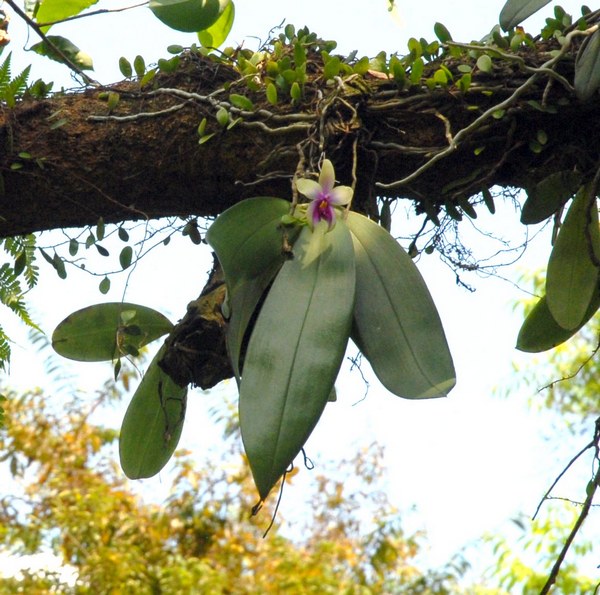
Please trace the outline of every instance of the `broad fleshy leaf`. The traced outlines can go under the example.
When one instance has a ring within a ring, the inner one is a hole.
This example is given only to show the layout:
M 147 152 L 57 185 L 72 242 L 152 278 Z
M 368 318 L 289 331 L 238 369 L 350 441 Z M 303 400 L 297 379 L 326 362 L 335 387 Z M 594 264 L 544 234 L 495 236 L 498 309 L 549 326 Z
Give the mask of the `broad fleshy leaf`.
M 213 48 L 218 48 L 227 38 L 232 28 L 235 17 L 235 6 L 232 0 L 223 11 L 215 22 L 208 28 L 198 32 L 198 37 L 200 42 L 204 47 Z
M 561 344 L 569 339 L 581 329 L 594 315 L 600 306 L 600 291 L 597 289 L 580 325 L 572 330 L 567 330 L 561 327 L 553 318 L 548 308 L 545 295 L 540 299 L 529 313 L 522 325 L 518 335 L 516 348 L 522 352 L 537 353 L 551 349 Z
M 208 28 L 215 23 L 230 3 L 232 0 L 150 0 L 149 7 L 156 17 L 168 26 L 176 30 L 186 32 L 196 32 L 204 30 Z
M 527 190 L 527 198 L 523 206 L 521 217 L 521 223 L 528 225 L 542 222 L 554 214 L 575 194 L 581 183 L 582 179 L 581 174 L 571 170 L 566 170 L 553 173 L 541 181 L 532 188 Z
M 239 378 L 239 359 L 245 333 L 249 322 L 264 292 L 275 276 L 285 259 L 283 248 L 284 237 L 280 225 L 281 217 L 289 212 L 290 202 L 281 199 L 269 197 L 258 197 L 245 200 L 224 211 L 207 231 L 206 239 L 216 253 L 225 275 L 231 312 L 227 333 L 228 349 L 235 375 Z
M 52 337 L 52 346 L 59 355 L 74 360 L 91 362 L 112 360 L 124 354 L 131 353 L 149 343 L 170 332 L 173 327 L 172 323 L 161 313 L 145 306 L 123 302 L 109 302 L 90 306 L 72 313 L 57 326 Z M 134 347 L 133 351 L 127 347 Z
M 345 222 L 341 221 L 322 240 L 323 251 L 307 265 L 306 256 L 314 233 L 308 228 L 304 228 L 294 246 L 294 257 L 284 263 L 269 292 L 254 327 L 246 355 L 241 383 L 239 404 L 241 433 L 259 495 L 263 500 L 303 446 L 319 419 L 331 393 L 346 347 L 350 331 L 354 299 L 355 277 L 354 253 L 351 237 Z
M 518 25 L 550 2 L 550 0 L 507 0 L 501 11 L 499 21 L 502 28 L 506 31 Z
M 600 255 L 600 236 L 597 207 L 595 197 L 590 204 L 587 188 L 583 186 L 577 194 L 568 211 L 549 258 L 546 282 L 546 297 L 549 310 L 555 321 L 565 330 L 572 330 L 581 326 L 597 286 L 599 272 L 590 254 L 590 249 L 594 251 L 596 260 Z
M 157 365 L 164 353 L 164 345 L 151 362 L 128 407 L 122 423 L 119 442 L 119 450 L 121 466 L 128 478 L 135 479 L 151 477 L 160 471 L 171 457 L 179 441 L 183 426 L 186 409 L 187 387 L 180 387 Z
M 409 398 L 428 398 L 444 396 L 455 386 L 455 372 L 452 359 L 438 313 L 424 280 L 412 260 L 388 232 L 362 215 L 350 212 L 348 219 L 348 225 L 352 234 L 356 258 L 356 297 L 352 338 L 371 364 L 376 375 L 385 387 L 398 396 Z
M 98 2 L 98 0 L 44 0 L 39 5 L 36 15 L 36 21 L 41 24 L 59 21 L 77 15 Z M 51 27 L 48 26 L 41 29 L 45 32 Z
M 574 85 L 577 96 L 583 101 L 589 100 L 600 87 L 600 32 L 598 29 L 582 46 L 575 63 L 575 70 Z

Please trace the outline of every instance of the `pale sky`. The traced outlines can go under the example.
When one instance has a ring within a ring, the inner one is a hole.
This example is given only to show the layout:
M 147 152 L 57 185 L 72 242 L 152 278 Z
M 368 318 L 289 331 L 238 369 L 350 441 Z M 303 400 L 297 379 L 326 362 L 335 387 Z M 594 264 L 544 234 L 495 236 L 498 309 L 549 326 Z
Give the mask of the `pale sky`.
M 403 512 L 412 530 L 426 529 L 430 540 L 429 560 L 434 564 L 444 563 L 451 554 L 486 531 L 501 531 L 510 525 L 508 520 L 518 512 L 530 513 L 576 447 L 563 446 L 564 462 L 542 438 L 548 417 L 526 411 L 525 400 L 536 388 L 519 387 L 511 373 L 513 360 L 527 366 L 532 359 L 513 350 L 521 320 L 512 310 L 511 301 L 524 296 L 512 284 L 496 279 L 464 276 L 478 290 L 472 294 L 456 285 L 454 274 L 433 256 L 424 256 L 418 263 L 440 312 L 457 368 L 458 384 L 447 399 L 415 402 L 402 400 L 386 392 L 371 373 L 369 395 L 363 400 L 364 387 L 357 373 L 343 372 L 338 382 L 338 402 L 329 406 L 306 447 L 317 465 L 352 453 L 376 439 L 385 445 L 391 501 Z M 387 12 L 388 0 L 318 0 L 238 1 L 235 27 L 228 43 L 256 46 L 251 34 L 264 40 L 269 29 L 283 20 L 312 29 L 322 37 L 338 40 L 341 53 L 357 49 L 359 55 L 373 55 L 381 50 L 405 52 L 408 36 L 434 38 L 433 25 L 437 20 L 445 24 L 457 41 L 483 38 L 496 22 L 503 0 L 431 0 L 426 3 L 397 3 L 400 23 Z M 51 32 L 67 36 L 95 59 L 96 71 L 93 76 L 104 83 L 120 80 L 117 61 L 122 54 L 131 60 L 140 53 L 148 63 L 165 56 L 167 44 L 192 44 L 195 35 L 174 32 L 165 27 L 145 8 L 115 17 L 100 17 L 77 23 Z M 188 240 L 182 239 L 144 259 L 133 275 L 126 300 L 146 304 L 167 313 L 174 322 L 185 313 L 185 306 L 202 288 L 209 266 L 207 248 L 192 247 Z M 34 312 L 43 313 L 42 324 L 48 334 L 68 313 L 91 303 L 120 299 L 119 280 L 106 298 L 96 290 L 99 280 L 70 270 L 67 282 L 60 281 L 42 260 L 43 278 L 31 297 Z M 191 395 L 181 447 L 204 451 L 213 441 L 200 432 L 211 399 L 219 399 L 220 390 L 234 391 L 233 382 L 209 395 Z M 20 338 L 14 349 L 10 383 L 22 388 L 44 383 L 42 363 L 34 364 L 22 331 L 12 320 L 5 326 Z M 494 218 L 481 215 L 476 225 L 490 229 L 502 229 L 520 243 L 524 232 L 513 209 L 506 204 Z M 521 269 L 545 266 L 549 247 L 544 236 L 521 263 L 500 272 L 515 281 Z M 80 384 L 90 389 L 108 375 L 106 367 L 77 364 L 68 368 L 81 375 Z M 16 72 L 32 58 L 20 50 L 24 34 L 14 17 L 10 28 Z M 64 86 L 72 86 L 64 70 L 38 58 L 32 78 L 62 78 Z M 281 509 L 285 517 L 302 506 L 302 489 L 300 481 L 294 491 L 288 490 Z M 393 231 L 402 236 L 411 228 L 400 206 Z M 163 490 L 167 483 L 159 477 L 143 482 L 148 490 Z M 579 2 L 563 1 L 560 5 L 578 15 Z M 468 231 L 469 223 L 463 226 L 476 247 L 481 239 Z M 537 30 L 529 22 L 541 23 L 541 16 L 526 22 L 526 29 Z M 494 390 L 511 393 L 504 399 L 494 395 Z M 542 9 L 542 15 L 550 16 L 551 6 Z M 120 414 L 114 414 L 114 425 L 120 425 Z M 98 8 L 116 4 L 100 1 Z

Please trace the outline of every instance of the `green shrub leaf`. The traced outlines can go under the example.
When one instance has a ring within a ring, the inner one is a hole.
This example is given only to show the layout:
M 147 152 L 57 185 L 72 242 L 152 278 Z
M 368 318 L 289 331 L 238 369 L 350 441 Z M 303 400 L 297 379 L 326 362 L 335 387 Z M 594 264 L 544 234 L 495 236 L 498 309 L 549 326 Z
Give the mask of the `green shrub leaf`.
M 196 32 L 204 30 L 213 25 L 231 2 L 231 0 L 150 0 L 149 7 L 156 17 L 168 26 L 176 30 L 186 32 Z
M 52 337 L 52 346 L 58 354 L 64 357 L 80 361 L 109 361 L 119 357 L 122 353 L 121 347 L 127 335 L 127 343 L 131 343 L 138 349 L 167 333 L 172 329 L 173 325 L 164 315 L 150 308 L 136 304 L 120 302 L 110 302 L 90 306 L 72 313 L 57 326 Z M 140 329 L 140 334 L 134 337 L 127 334 L 127 329 L 133 324 Z

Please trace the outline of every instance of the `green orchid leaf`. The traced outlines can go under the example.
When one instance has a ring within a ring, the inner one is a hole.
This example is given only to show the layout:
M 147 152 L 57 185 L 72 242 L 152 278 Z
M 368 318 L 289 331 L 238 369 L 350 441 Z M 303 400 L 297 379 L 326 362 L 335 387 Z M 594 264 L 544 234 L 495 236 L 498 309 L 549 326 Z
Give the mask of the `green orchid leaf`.
M 215 22 L 210 27 L 198 32 L 198 38 L 202 46 L 209 48 L 217 48 L 222 45 L 228 36 L 232 28 L 235 16 L 235 6 L 233 2 L 230 2 L 223 11 Z
M 164 354 L 165 349 L 163 345 L 152 361 L 133 397 L 124 416 L 120 434 L 119 445 L 120 462 L 124 473 L 131 479 L 147 478 L 157 474 L 170 459 L 180 439 L 186 410 L 187 387 L 180 387 L 161 369 L 158 363 Z
M 113 360 L 123 354 L 123 347 L 125 343 L 138 349 L 170 332 L 173 327 L 172 323 L 162 314 L 150 308 L 136 304 L 120 302 L 109 302 L 90 306 L 72 313 L 57 326 L 52 337 L 52 346 L 59 355 L 73 360 L 92 362 Z M 135 336 L 129 332 L 132 328 L 137 330 Z
M 175 30 L 186 32 L 197 32 L 207 29 L 216 22 L 232 0 L 150 0 L 149 7 L 155 16 L 165 24 Z
M 527 191 L 527 198 L 523 206 L 521 217 L 521 223 L 528 225 L 542 222 L 554 214 L 575 194 L 581 183 L 582 177 L 580 173 L 570 170 L 565 170 L 551 174 Z
M 600 31 L 597 30 L 594 34 L 583 43 L 576 60 L 575 67 L 574 87 L 577 95 L 582 101 L 588 101 L 600 87 Z
M 455 371 L 439 315 L 425 283 L 413 261 L 387 231 L 361 215 L 350 212 L 348 219 L 348 225 L 352 234 L 356 258 L 356 301 L 354 311 L 354 323 L 351 337 L 371 364 L 376 375 L 386 388 L 398 396 L 409 398 L 428 398 L 444 396 L 455 386 Z
M 564 329 L 555 321 L 548 307 L 545 295 L 537 302 L 524 321 L 518 335 L 516 348 L 521 351 L 531 353 L 537 353 L 551 349 L 565 342 L 575 334 L 592 318 L 600 306 L 600 292 L 597 285 L 595 293 L 582 321 L 579 326 L 571 330 Z
M 590 199 L 587 187 L 582 187 L 577 194 L 568 211 L 549 258 L 546 282 L 546 295 L 548 308 L 555 321 L 565 330 L 572 330 L 581 326 L 598 284 L 598 270 L 590 253 L 591 247 L 597 260 L 600 255 L 600 236 L 597 207 L 595 198 Z
M 507 0 L 500 14 L 500 26 L 506 31 L 518 25 L 550 2 L 550 0 Z
M 303 228 L 294 246 L 294 257 L 284 263 L 267 296 L 250 338 L 241 381 L 239 406 L 242 437 L 259 495 L 263 500 L 303 446 L 319 419 L 332 391 L 345 351 L 350 330 L 354 300 L 355 274 L 353 245 L 348 229 L 342 220 L 333 229 L 319 238 L 322 248 L 316 255 L 311 244 L 315 235 L 308 227 Z
M 30 49 L 38 54 L 49 58 L 62 64 L 65 60 L 53 49 L 56 48 L 73 63 L 83 70 L 94 70 L 93 65 L 93 61 L 90 55 L 80 50 L 77 46 L 67 39 L 61 36 L 56 36 L 50 35 L 45 38 L 52 44 L 52 48 L 45 40 L 33 45 Z
M 220 215 L 207 232 L 206 240 L 215 251 L 223 269 L 227 285 L 231 312 L 227 333 L 228 349 L 235 375 L 239 379 L 239 360 L 246 330 L 254 312 L 262 296 L 285 260 L 283 248 L 284 236 L 280 226 L 281 218 L 289 212 L 290 202 L 281 199 L 268 197 L 259 197 L 245 200 L 235 205 Z M 290 229 L 290 241 L 296 237 L 298 230 Z

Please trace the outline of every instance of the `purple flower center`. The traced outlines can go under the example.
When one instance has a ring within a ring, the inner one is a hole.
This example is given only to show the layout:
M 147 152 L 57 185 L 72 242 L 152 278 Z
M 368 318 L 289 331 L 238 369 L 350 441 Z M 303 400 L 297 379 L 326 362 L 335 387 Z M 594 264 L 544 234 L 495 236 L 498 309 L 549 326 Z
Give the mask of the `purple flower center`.
M 315 220 L 326 220 L 327 222 L 331 222 L 333 215 L 333 210 L 330 203 L 331 198 L 328 193 L 320 193 L 316 200 Z

